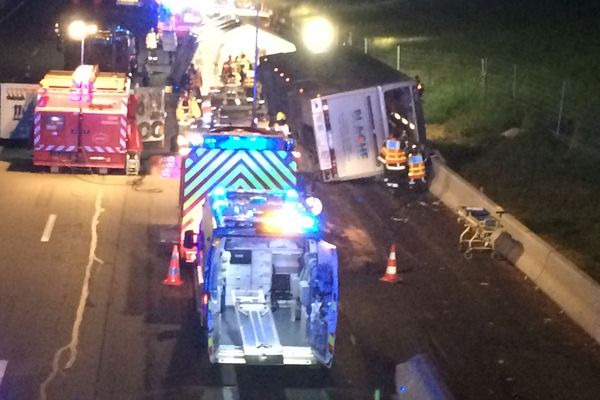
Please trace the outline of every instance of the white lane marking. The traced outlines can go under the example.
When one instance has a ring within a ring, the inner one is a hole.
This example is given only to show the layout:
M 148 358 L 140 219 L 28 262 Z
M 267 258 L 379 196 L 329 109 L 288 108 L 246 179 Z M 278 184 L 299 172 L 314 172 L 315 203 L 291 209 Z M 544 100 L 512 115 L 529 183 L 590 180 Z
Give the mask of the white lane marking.
M 103 261 L 96 257 L 95 253 L 98 239 L 97 232 L 97 228 L 100 216 L 104 210 L 101 206 L 102 193 L 100 192 L 96 195 L 95 212 L 91 224 L 91 239 L 88 263 L 85 268 L 84 279 L 80 298 L 72 331 L 71 339 L 70 343 L 58 349 L 53 358 L 52 365 L 52 370 L 48 377 L 44 380 L 40 386 L 40 400 L 47 400 L 47 388 L 50 383 L 56 376 L 61 369 L 70 369 L 76 361 L 80 329 L 84 314 L 85 306 L 89 293 L 89 283 L 91 275 L 91 269 L 95 261 L 103 265 Z M 69 349 L 69 358 L 63 368 L 58 365 L 62 354 Z
M 56 214 L 50 214 L 49 216 L 43 232 L 42 236 L 40 240 L 42 242 L 48 242 L 50 239 L 55 223 L 57 216 Z
M 7 360 L 0 360 L 0 386 L 1 386 L 4 375 L 5 374 L 8 362 Z

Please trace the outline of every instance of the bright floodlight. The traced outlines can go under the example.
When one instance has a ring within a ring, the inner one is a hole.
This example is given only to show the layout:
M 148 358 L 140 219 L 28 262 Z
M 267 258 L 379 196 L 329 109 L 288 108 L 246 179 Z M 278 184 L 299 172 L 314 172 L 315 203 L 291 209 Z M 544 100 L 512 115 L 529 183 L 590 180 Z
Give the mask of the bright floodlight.
M 69 24 L 68 29 L 68 33 L 71 38 L 75 40 L 83 40 L 87 35 L 96 34 L 98 27 L 94 24 L 87 24 L 83 21 L 79 20 L 75 20 Z
M 335 40 L 335 29 L 330 21 L 322 17 L 310 19 L 304 26 L 302 34 L 304 45 L 313 53 L 322 53 L 327 51 L 333 44 Z

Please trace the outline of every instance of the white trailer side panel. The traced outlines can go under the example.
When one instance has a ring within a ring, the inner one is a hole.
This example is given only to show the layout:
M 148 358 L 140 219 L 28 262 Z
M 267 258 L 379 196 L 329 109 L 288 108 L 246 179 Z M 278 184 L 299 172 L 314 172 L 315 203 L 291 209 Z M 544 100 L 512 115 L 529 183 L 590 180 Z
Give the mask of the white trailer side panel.
M 387 126 L 383 126 L 387 119 L 381 113 L 381 104 L 380 94 L 376 87 L 325 96 L 312 100 L 314 128 L 320 166 L 327 180 L 346 180 L 374 176 L 382 173 L 382 168 L 377 161 L 378 152 L 387 135 Z

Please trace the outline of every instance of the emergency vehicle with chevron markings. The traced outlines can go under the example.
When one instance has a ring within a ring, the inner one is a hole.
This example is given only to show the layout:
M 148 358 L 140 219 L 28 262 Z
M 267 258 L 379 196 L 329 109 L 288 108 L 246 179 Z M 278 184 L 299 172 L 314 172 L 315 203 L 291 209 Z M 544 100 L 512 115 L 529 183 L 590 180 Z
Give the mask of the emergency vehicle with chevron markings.
M 49 71 L 41 81 L 34 115 L 33 150 L 33 162 L 35 166 L 48 166 L 52 172 L 58 172 L 61 167 L 77 167 L 94 168 L 100 173 L 107 173 L 109 169 L 124 170 L 127 175 L 135 175 L 139 173 L 142 144 L 135 119 L 136 111 L 135 97 L 130 94 L 130 80 L 125 73 L 100 73 L 95 65 L 81 65 L 74 71 Z
M 298 153 L 294 151 L 294 141 L 278 133 L 257 128 L 234 127 L 221 127 L 189 138 L 191 143 L 187 156 L 183 157 L 180 190 L 181 219 L 180 224 L 180 254 L 185 262 L 195 262 L 196 248 L 190 244 L 195 242 L 194 238 L 199 232 L 200 223 L 202 219 L 202 207 L 208 193 L 218 187 L 234 190 L 238 189 L 275 190 L 284 190 L 296 187 L 297 181 L 296 174 Z
M 270 191 L 260 190 L 228 190 L 218 187 L 209 194 L 203 208 L 204 213 L 198 238 L 198 262 L 194 272 L 194 285 L 197 308 L 207 332 L 207 345 L 210 362 L 222 364 L 274 365 L 309 365 L 320 364 L 330 367 L 333 361 L 338 308 L 338 260 L 336 247 L 322 240 L 318 217 L 319 210 L 314 208 L 315 198 L 303 200 L 295 189 Z

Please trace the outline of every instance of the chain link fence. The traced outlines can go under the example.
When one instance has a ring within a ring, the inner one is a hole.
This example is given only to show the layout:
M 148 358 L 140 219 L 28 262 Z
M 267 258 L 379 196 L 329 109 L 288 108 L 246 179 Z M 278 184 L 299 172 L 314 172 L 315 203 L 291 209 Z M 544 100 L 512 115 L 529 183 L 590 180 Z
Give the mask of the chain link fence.
M 502 121 L 516 127 L 535 128 L 565 142 L 571 147 L 576 147 L 600 156 L 600 122 L 597 117 L 600 111 L 600 100 L 586 84 L 566 77 L 560 77 L 539 66 L 527 66 L 511 63 L 495 57 L 478 57 L 428 50 L 422 50 L 403 45 L 389 46 L 378 46 L 374 39 L 354 37 L 352 45 L 359 47 L 366 53 L 411 76 L 418 75 L 425 86 L 427 96 L 435 96 L 435 92 L 447 96 L 453 96 L 452 101 L 447 97 L 439 110 L 432 100 L 426 115 L 430 121 L 442 120 L 455 106 L 458 110 L 466 108 L 488 121 Z

